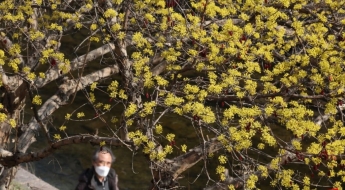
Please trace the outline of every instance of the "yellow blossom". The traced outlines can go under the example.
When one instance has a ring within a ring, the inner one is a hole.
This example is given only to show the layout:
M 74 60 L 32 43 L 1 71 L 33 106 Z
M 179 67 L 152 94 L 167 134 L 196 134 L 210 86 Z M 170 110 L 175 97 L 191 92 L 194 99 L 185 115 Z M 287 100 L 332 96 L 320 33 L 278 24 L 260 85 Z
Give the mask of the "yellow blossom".
M 227 161 L 227 159 L 224 155 L 220 155 L 218 158 L 218 159 L 220 163 L 221 164 L 225 164 Z
M 77 118 L 81 118 L 85 116 L 86 115 L 82 112 L 78 112 L 80 113 L 77 113 Z
M 106 145 L 106 142 L 105 141 L 101 141 L 99 146 L 101 147 Z
M 104 13 L 104 17 L 106 18 L 109 18 L 117 16 L 117 12 L 113 9 L 109 8 L 111 9 L 107 9 Z
M 13 119 L 11 119 L 10 118 L 9 123 L 11 126 L 11 127 L 15 128 L 16 126 L 16 121 Z
M 32 101 L 33 104 L 40 105 L 42 104 L 42 100 L 40 96 L 39 95 L 35 95 Z
M 60 134 L 54 134 L 53 138 L 57 140 L 60 140 L 61 138 Z
M 98 28 L 97 24 L 91 24 L 90 29 L 92 30 L 96 30 Z
M 63 125 L 59 127 L 59 129 L 60 131 L 64 131 L 67 127 Z
M 181 148 L 182 152 L 186 153 L 187 147 L 188 146 L 184 144 L 180 146 L 182 147 Z
M 175 136 L 175 134 L 173 134 L 169 133 L 168 135 L 167 133 L 166 139 L 170 142 L 172 142 L 174 140 Z
M 66 120 L 69 120 L 71 116 L 71 114 L 67 113 L 65 117 Z

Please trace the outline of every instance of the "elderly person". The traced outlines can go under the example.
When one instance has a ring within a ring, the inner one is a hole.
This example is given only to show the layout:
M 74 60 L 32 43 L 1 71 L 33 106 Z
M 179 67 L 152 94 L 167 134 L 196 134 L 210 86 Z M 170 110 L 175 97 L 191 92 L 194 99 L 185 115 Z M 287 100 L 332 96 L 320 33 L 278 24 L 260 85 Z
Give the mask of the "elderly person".
M 114 169 L 111 168 L 111 164 L 115 161 L 115 157 L 111 150 L 109 148 L 105 147 L 102 146 L 95 151 L 92 158 L 92 168 L 89 168 L 80 175 L 79 179 L 79 183 L 76 188 L 76 190 L 119 190 L 118 185 L 118 178 L 116 174 Z

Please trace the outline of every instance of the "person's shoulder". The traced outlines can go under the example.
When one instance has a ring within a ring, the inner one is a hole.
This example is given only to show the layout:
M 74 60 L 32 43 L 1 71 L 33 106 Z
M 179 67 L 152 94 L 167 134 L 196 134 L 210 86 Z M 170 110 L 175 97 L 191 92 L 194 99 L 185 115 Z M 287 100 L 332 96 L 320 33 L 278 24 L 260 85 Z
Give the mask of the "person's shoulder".
M 108 175 L 111 176 L 116 176 L 116 173 L 114 169 L 112 168 L 111 167 Z

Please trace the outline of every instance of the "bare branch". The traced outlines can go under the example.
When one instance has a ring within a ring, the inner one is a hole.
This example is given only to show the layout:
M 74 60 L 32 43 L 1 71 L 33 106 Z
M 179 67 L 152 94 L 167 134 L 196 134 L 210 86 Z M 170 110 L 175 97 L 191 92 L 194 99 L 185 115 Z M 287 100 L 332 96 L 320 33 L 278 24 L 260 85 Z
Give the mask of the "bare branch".
M 187 153 L 177 157 L 173 159 L 169 171 L 171 171 L 173 178 L 173 180 L 176 180 L 179 175 L 188 169 L 193 166 L 201 160 L 206 158 L 208 154 L 211 154 L 219 150 L 224 146 L 215 138 L 214 138 L 209 141 L 196 147 L 195 147 L 187 152 Z
M 71 66 L 70 71 L 76 70 L 78 68 L 83 66 L 84 62 L 87 63 L 99 57 L 100 56 L 104 55 L 115 49 L 115 45 L 113 43 L 109 43 L 109 44 L 104 45 L 83 55 L 76 58 L 71 62 Z M 34 84 L 35 85 L 39 88 L 43 87 L 43 86 L 52 81 L 56 79 L 62 75 L 58 69 L 56 67 L 55 69 L 51 69 L 46 73 L 46 77 L 44 78 L 40 78 L 35 81 Z
M 70 95 L 84 88 L 94 82 L 108 77 L 119 72 L 117 65 L 113 65 L 113 66 L 105 68 L 101 70 L 92 73 L 81 78 L 79 84 L 78 81 L 80 79 L 65 80 L 63 84 L 59 86 L 59 91 L 45 102 L 42 106 L 38 111 L 38 115 L 40 120 L 42 121 L 52 114 L 55 111 L 63 105 L 68 101 Z M 24 133 L 20 136 L 18 144 L 18 152 L 25 152 L 30 145 L 31 140 L 35 135 L 37 131 L 39 126 L 35 118 L 32 118 L 29 123 L 27 127 L 23 127 Z
M 68 137 L 57 141 L 51 144 L 51 146 L 45 148 L 37 152 L 32 152 L 24 154 L 23 153 L 19 153 L 12 155 L 12 153 L 1 149 L 0 152 L 1 159 L 0 160 L 0 164 L 5 165 L 3 166 L 10 167 L 15 166 L 21 163 L 36 161 L 46 157 L 51 154 L 56 150 L 61 147 L 73 144 L 88 143 L 95 145 L 99 145 L 102 141 L 109 145 L 114 146 L 119 146 L 123 144 L 122 142 L 117 139 L 119 138 L 111 137 L 101 137 L 93 135 L 87 134 L 80 134 L 82 135 L 77 135 Z

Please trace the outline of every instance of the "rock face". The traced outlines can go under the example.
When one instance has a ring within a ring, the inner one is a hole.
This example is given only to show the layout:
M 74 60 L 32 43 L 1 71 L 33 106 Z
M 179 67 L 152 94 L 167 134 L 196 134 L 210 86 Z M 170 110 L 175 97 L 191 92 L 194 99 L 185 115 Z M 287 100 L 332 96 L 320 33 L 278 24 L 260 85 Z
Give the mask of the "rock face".
M 15 177 L 12 183 L 13 183 L 13 188 L 11 189 L 14 189 L 19 190 L 17 189 L 24 190 L 58 190 L 58 189 L 52 186 L 41 179 L 37 177 L 31 173 L 21 167 L 19 167 Z

